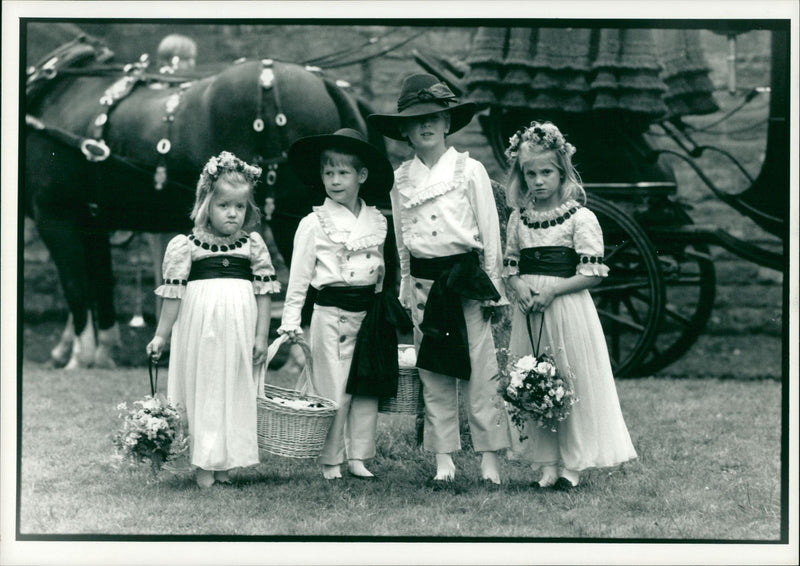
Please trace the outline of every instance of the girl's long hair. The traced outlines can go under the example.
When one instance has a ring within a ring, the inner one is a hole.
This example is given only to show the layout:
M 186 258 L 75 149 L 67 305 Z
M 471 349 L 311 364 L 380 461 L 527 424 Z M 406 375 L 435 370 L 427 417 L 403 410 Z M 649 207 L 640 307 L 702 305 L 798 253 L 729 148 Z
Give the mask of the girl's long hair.
M 507 201 L 512 208 L 520 208 L 533 205 L 529 195 L 522 168 L 531 158 L 540 153 L 553 152 L 561 176 L 560 197 L 561 202 L 573 199 L 585 204 L 586 196 L 579 173 L 574 166 L 571 158 L 575 151 L 574 146 L 566 141 L 563 135 L 556 126 L 549 122 L 539 122 L 533 121 L 529 127 L 519 130 L 510 140 L 510 147 L 505 151 L 510 167 L 506 181 Z
M 260 167 L 248 164 L 230 153 L 223 151 L 220 155 L 210 158 L 204 167 L 197 184 L 195 204 L 189 217 L 194 221 L 195 228 L 207 228 L 209 221 L 209 206 L 220 179 L 232 184 L 246 184 L 249 188 L 248 205 L 242 230 L 251 231 L 260 225 L 261 212 L 255 201 L 255 188 L 262 171 Z

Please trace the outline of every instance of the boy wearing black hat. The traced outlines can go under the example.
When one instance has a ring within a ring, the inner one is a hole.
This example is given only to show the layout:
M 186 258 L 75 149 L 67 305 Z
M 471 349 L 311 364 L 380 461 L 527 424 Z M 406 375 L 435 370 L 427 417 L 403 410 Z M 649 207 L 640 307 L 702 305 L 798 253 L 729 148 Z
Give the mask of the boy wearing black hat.
M 481 478 L 496 484 L 500 482 L 496 451 L 509 448 L 510 440 L 505 408 L 492 379 L 498 370 L 489 314 L 494 307 L 507 304 L 501 277 L 502 256 L 498 216 L 488 175 L 481 163 L 446 145 L 446 134 L 458 131 L 469 123 L 476 111 L 473 103 L 460 103 L 448 87 L 430 74 L 416 74 L 404 79 L 395 114 L 374 114 L 368 117 L 369 123 L 388 137 L 409 142 L 416 155 L 396 169 L 391 198 L 401 273 L 400 303 L 411 310 L 425 405 L 425 426 L 424 447 L 436 454 L 436 481 L 453 479 L 456 470 L 450 453 L 460 449 L 458 417 L 458 381 L 462 380 L 474 450 L 482 453 Z
M 291 167 L 304 183 L 326 194 L 327 198 L 299 223 L 295 236 L 288 286 L 279 334 L 287 334 L 294 338 L 302 334 L 301 313 L 310 286 L 316 290 L 308 340 L 313 360 L 313 386 L 316 393 L 340 405 L 319 457 L 325 479 L 342 478 L 340 466 L 347 457 L 349 475 L 362 479 L 375 479 L 363 461 L 374 457 L 378 397 L 397 394 L 397 338 L 392 323 L 410 328 L 411 324 L 393 294 L 381 293 L 385 271 L 383 247 L 387 232 L 387 219 L 373 206 L 368 206 L 363 199 L 386 194 L 392 188 L 393 174 L 390 162 L 356 130 L 342 129 L 332 134 L 302 138 L 291 145 L 288 156 Z

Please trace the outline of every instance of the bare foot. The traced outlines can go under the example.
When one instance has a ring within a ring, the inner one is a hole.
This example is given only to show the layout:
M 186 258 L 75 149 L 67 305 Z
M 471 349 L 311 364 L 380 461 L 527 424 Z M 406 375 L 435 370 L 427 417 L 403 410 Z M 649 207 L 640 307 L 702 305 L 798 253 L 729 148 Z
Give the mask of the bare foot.
M 348 469 L 350 474 L 357 477 L 362 478 L 373 478 L 375 477 L 365 466 L 362 460 L 352 459 L 348 461 Z
M 450 481 L 454 479 L 455 471 L 455 466 L 451 456 L 449 453 L 443 453 L 439 454 L 436 454 L 437 473 L 433 480 L 440 481 Z
M 498 485 L 502 482 L 500 482 L 497 457 L 495 452 L 488 451 L 482 453 L 481 472 L 481 479 L 486 480 Z
M 230 484 L 231 480 L 230 475 L 228 470 L 224 470 L 220 471 L 214 471 L 214 479 L 219 483 Z
M 214 482 L 214 472 L 199 468 L 196 473 L 196 480 L 197 484 L 200 488 L 204 489 L 208 488 L 212 486 Z
M 327 480 L 338 479 L 342 478 L 340 465 L 323 465 L 323 477 Z

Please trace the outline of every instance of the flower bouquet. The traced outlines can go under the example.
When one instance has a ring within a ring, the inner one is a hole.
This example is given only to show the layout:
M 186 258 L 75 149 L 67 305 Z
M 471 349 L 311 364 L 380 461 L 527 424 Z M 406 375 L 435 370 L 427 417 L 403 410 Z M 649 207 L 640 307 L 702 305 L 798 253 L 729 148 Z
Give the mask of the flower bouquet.
M 179 407 L 161 396 L 146 396 L 143 400 L 133 401 L 131 408 L 124 402 L 117 405 L 117 410 L 126 412 L 118 414 L 123 421 L 122 427 L 112 438 L 115 449 L 114 460 L 119 464 L 126 463 L 132 467 L 144 463 L 149 464 L 154 474 L 160 471 L 166 463 L 175 461 L 189 451 L 189 441 L 185 419 L 181 414 Z
M 559 370 L 553 357 L 545 352 L 537 356 L 527 355 L 513 360 L 506 350 L 501 357 L 507 358 L 499 376 L 500 384 L 499 391 L 506 403 L 512 422 L 522 434 L 527 420 L 531 420 L 539 426 L 557 432 L 558 423 L 566 419 L 572 406 L 577 402 L 571 376 Z M 527 438 L 520 433 L 520 441 Z

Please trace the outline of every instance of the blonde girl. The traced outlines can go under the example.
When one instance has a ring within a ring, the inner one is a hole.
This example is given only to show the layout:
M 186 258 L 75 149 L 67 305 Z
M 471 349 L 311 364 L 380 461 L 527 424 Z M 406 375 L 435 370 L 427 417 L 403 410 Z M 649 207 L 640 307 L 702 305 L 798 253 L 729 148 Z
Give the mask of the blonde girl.
M 194 223 L 192 234 L 175 236 L 167 246 L 163 264 L 163 284 L 155 291 L 164 301 L 155 335 L 146 348 L 148 355 L 158 359 L 171 335 L 167 396 L 186 407 L 191 444 L 191 464 L 196 467 L 196 482 L 205 489 L 216 482 L 230 483 L 229 470 L 253 465 L 259 462 L 256 432 L 256 389 L 253 366 L 265 362 L 270 319 L 271 295 L 280 291 L 268 250 L 256 228 L 259 222 L 259 210 L 254 201 L 254 189 L 262 169 L 247 164 L 229 152 L 223 152 L 206 163 L 198 180 L 195 204 L 190 216 Z
M 583 469 L 613 466 L 636 457 L 620 408 L 603 331 L 589 289 L 600 283 L 610 270 L 603 262 L 604 245 L 601 228 L 594 214 L 585 207 L 585 193 L 571 159 L 575 149 L 552 122 L 533 122 L 513 136 L 506 154 L 511 168 L 507 182 L 509 204 L 514 208 L 508 223 L 503 273 L 518 308 L 513 309 L 510 345 L 511 353 L 518 356 L 531 354 L 537 347 L 554 355 L 559 369 L 572 375 L 578 400 L 568 418 L 553 432 L 528 423 L 525 428 L 526 441 L 518 441 L 520 435 L 512 434 L 513 450 L 542 472 L 534 487 L 552 487 L 567 490 L 578 486 Z

